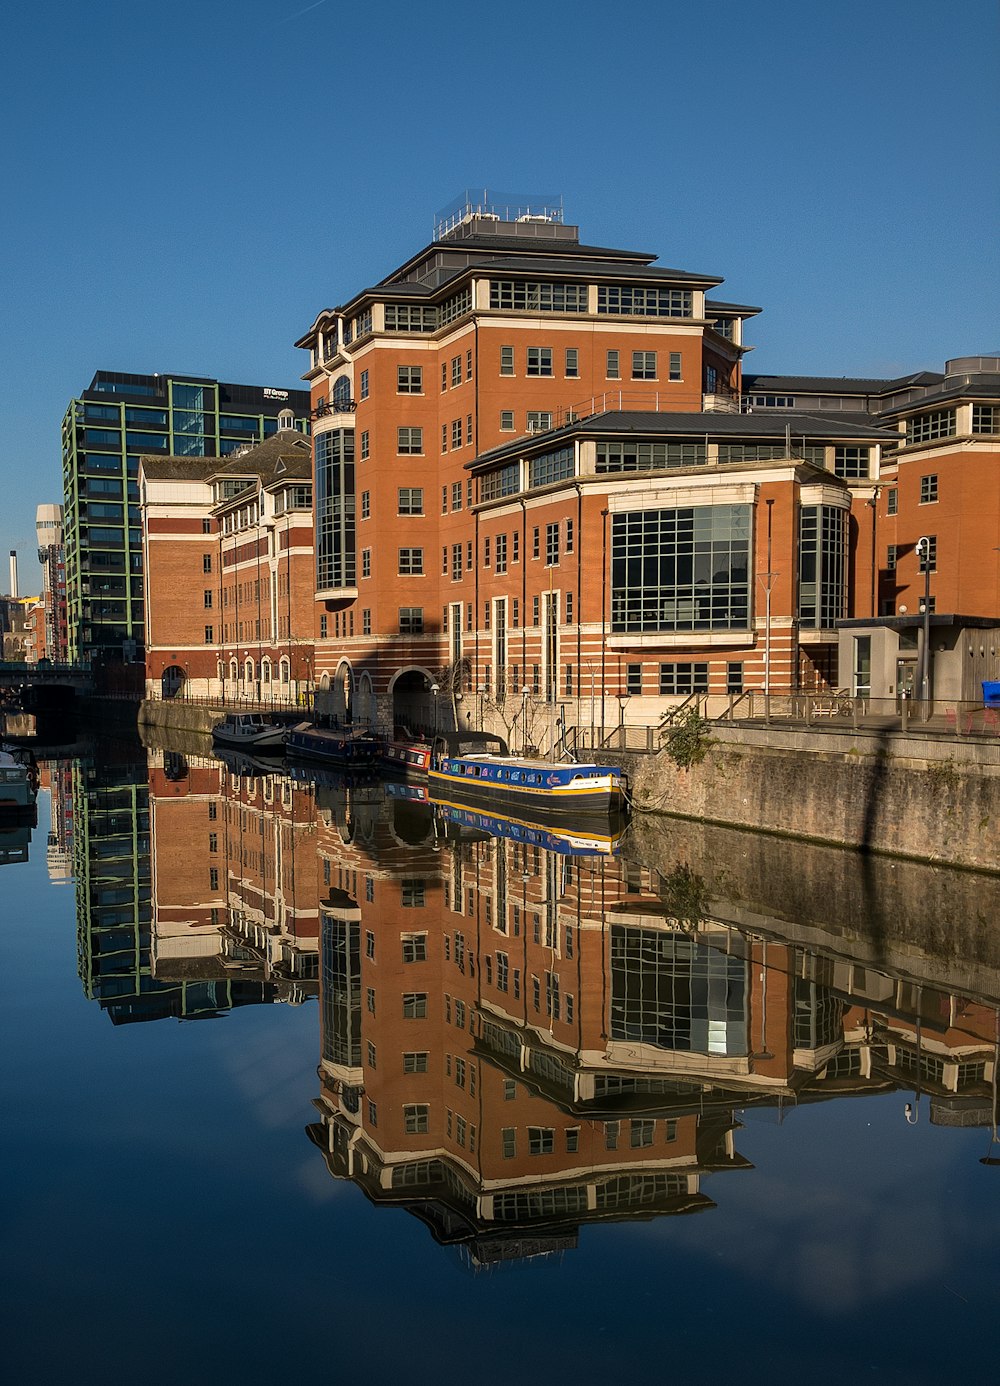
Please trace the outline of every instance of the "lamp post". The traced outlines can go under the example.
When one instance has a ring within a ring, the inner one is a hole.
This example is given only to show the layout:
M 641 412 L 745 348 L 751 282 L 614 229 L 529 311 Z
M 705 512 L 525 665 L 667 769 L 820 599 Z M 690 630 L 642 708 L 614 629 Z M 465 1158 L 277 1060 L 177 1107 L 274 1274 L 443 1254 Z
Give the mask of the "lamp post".
M 430 687 L 430 691 L 432 695 L 433 703 L 434 734 L 436 739 L 438 733 L 438 695 L 440 691 L 440 686 L 436 683 L 432 683 Z
M 527 687 L 522 687 L 522 755 L 526 754 L 527 742 L 527 721 L 530 692 Z
M 929 536 L 920 536 L 915 547 L 916 551 L 922 562 L 924 570 L 923 633 L 920 663 L 920 694 L 924 707 L 924 717 L 928 717 L 930 654 L 929 638 L 930 634 L 930 565 L 931 543 Z

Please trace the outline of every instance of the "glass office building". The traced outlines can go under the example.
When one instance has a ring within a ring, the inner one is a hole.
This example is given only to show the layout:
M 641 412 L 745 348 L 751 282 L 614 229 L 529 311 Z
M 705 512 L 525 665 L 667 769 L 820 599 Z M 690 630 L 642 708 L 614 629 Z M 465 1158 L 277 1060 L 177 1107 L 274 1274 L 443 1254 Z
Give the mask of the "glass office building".
M 142 540 L 138 496 L 138 464 L 141 455 L 170 455 L 182 458 L 224 457 L 246 444 L 258 443 L 277 430 L 279 412 L 291 408 L 301 429 L 308 432 L 309 396 L 305 390 L 231 384 L 194 376 L 146 375 L 99 371 L 81 397 L 70 402 L 62 423 L 62 447 L 69 651 L 70 659 L 98 663 L 130 663 L 143 660 Z

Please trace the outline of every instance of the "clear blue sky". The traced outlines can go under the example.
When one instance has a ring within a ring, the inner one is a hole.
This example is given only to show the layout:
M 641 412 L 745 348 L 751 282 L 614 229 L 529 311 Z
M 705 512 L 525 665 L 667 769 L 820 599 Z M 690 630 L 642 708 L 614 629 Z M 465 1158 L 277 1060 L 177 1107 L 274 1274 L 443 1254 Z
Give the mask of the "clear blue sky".
M 625 6 L 587 0 L 507 0 L 501 5 L 325 0 L 16 1 L 5 9 L 0 231 L 4 276 L 0 373 L 0 591 L 6 588 L 6 550 L 19 548 L 22 593 L 38 586 L 33 520 L 36 503 L 61 500 L 59 425 L 66 405 L 98 370 L 185 371 L 246 383 L 295 385 L 305 360 L 291 345 L 319 311 L 385 274 L 430 238 L 433 214 L 467 186 L 563 193 L 566 213 L 588 242 L 655 251 L 664 265 L 726 276 L 718 295 L 765 308 L 751 326 L 747 370 L 887 376 L 998 348 L 998 85 L 1000 34 L 997 0 L 761 0 L 663 1 Z

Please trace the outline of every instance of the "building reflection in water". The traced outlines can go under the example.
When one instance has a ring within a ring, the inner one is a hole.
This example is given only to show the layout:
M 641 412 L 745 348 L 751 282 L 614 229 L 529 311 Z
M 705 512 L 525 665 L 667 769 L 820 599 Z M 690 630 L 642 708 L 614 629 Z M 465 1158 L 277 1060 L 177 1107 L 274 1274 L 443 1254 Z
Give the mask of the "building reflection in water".
M 729 866 L 718 856 L 640 866 L 610 841 L 593 853 L 541 829 L 498 825 L 477 814 L 435 816 L 427 805 L 382 785 L 352 785 L 318 774 L 259 773 L 212 759 L 153 750 L 148 764 L 77 768 L 73 788 L 81 969 L 86 988 L 115 1021 L 215 1015 L 241 1005 L 319 999 L 319 1091 L 309 1132 L 334 1178 L 354 1181 L 374 1204 L 404 1207 L 478 1266 L 571 1248 L 584 1224 L 711 1210 L 717 1174 L 751 1169 L 738 1144 L 745 1114 L 760 1108 L 780 1119 L 799 1104 L 898 1091 L 906 1120 L 985 1128 L 995 1139 L 1000 970 L 970 956 L 966 974 L 982 979 L 982 995 L 955 990 L 963 959 L 958 945 L 939 961 L 923 951 L 921 975 L 887 965 L 874 969 L 861 933 L 853 944 L 831 919 L 830 947 L 816 946 L 816 919 L 779 919 L 736 902 Z
M 439 1242 L 462 1245 L 476 1265 L 571 1247 L 582 1224 L 709 1209 L 708 1175 L 750 1168 L 737 1149 L 742 1114 L 756 1106 L 782 1113 L 799 1103 L 909 1089 L 939 1124 L 991 1125 L 994 1117 L 997 1009 L 796 945 L 767 932 L 735 927 L 716 917 L 704 882 L 683 863 L 666 874 L 622 860 L 569 855 L 440 824 L 391 799 L 385 809 L 321 828 L 321 1047 L 319 1120 L 308 1128 L 334 1177 L 354 1180 L 374 1203 L 403 1205 L 427 1224 Z

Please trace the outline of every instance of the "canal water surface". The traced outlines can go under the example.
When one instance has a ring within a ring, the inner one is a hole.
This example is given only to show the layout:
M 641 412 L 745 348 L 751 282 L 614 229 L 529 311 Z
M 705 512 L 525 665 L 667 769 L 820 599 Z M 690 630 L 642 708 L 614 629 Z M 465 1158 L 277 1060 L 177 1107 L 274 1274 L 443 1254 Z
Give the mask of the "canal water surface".
M 993 1380 L 1000 1287 L 1000 1144 L 996 1141 L 1000 980 L 998 880 L 663 820 L 634 824 L 620 841 L 583 844 L 477 815 L 436 816 L 395 787 L 223 764 L 204 752 L 97 743 L 78 759 L 48 763 L 30 843 L 0 834 L 0 933 L 3 997 L 4 1360 L 10 1381 L 229 1382 L 344 1380 L 612 1382 L 708 1379 L 917 1382 Z

